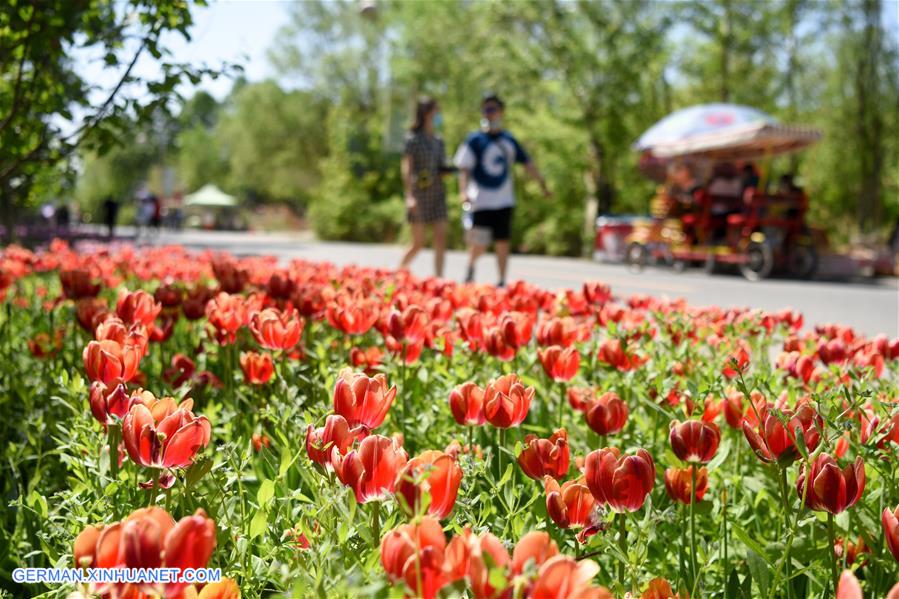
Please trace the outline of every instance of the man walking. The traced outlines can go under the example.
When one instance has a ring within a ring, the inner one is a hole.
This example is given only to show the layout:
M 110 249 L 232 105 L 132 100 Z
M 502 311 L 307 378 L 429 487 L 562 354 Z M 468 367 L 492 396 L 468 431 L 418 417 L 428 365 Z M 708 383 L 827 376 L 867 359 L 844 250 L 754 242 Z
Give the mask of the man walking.
M 502 100 L 497 95 L 491 94 L 484 97 L 481 104 L 481 131 L 471 133 L 457 151 L 454 161 L 460 172 L 460 193 L 462 202 L 470 204 L 472 215 L 472 227 L 467 233 L 467 243 L 469 247 L 469 262 L 466 282 L 473 282 L 475 264 L 478 257 L 485 252 L 491 241 L 494 245 L 498 264 L 500 288 L 505 285 L 510 244 L 511 222 L 515 202 L 512 175 L 512 164 L 517 163 L 523 164 L 528 175 L 537 181 L 546 197 L 551 196 L 544 179 L 525 151 L 511 134 L 503 129 L 502 123 L 504 108 Z

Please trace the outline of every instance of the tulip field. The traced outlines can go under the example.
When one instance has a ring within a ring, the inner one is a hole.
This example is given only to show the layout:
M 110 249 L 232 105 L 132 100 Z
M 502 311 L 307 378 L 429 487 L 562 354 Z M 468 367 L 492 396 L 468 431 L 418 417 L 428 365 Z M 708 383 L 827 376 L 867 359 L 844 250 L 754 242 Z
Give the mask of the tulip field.
M 505 288 L 417 278 L 405 272 L 190 251 L 180 247 L 87 246 L 81 253 L 58 241 L 36 253 L 13 245 L 0 250 L 0 425 L 3 508 L 0 530 L 0 597 L 225 598 L 246 597 L 703 598 L 899 598 L 899 339 L 867 338 L 840 324 L 804 325 L 800 312 L 702 307 L 646 296 L 620 297 L 600 281 L 576 289 L 548 290 L 519 282 Z M 12 575 L 16 568 L 177 568 L 208 567 L 222 571 L 219 582 L 21 582 Z

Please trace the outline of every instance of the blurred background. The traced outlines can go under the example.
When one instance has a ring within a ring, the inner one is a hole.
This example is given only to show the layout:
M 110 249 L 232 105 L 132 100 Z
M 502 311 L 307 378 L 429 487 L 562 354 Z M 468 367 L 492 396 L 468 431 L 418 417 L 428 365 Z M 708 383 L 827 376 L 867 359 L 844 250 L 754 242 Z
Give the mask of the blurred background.
M 155 1 L 102 2 L 50 0 L 36 4 L 12 1 L 0 17 L 0 190 L 6 236 L 55 215 L 72 222 L 103 223 L 106 200 L 119 202 L 118 223 L 133 223 L 145 198 L 160 197 L 162 226 L 267 230 L 309 230 L 322 240 L 400 241 L 406 233 L 398 157 L 416 96 L 425 92 L 439 98 L 444 116 L 443 134 L 449 154 L 478 123 L 478 103 L 484 90 L 497 91 L 507 101 L 506 123 L 537 160 L 556 196 L 544 201 L 535 187 L 520 183 L 513 247 L 522 252 L 583 256 L 593 247 L 593 220 L 596 214 L 647 213 L 656 184 L 639 172 L 634 140 L 661 117 L 687 105 L 719 101 L 754 106 L 786 122 L 812 126 L 822 131 L 822 141 L 803 153 L 778 158 L 797 178 L 811 200 L 808 221 L 826 229 L 833 244 L 883 244 L 899 218 L 899 4 L 894 0 L 689 0 L 674 2 L 634 0 L 485 2 L 464 0 L 413 2 L 378 0 L 190 3 Z M 454 182 L 449 183 L 450 223 L 460 222 Z M 450 227 L 452 245 L 461 246 L 461 227 Z

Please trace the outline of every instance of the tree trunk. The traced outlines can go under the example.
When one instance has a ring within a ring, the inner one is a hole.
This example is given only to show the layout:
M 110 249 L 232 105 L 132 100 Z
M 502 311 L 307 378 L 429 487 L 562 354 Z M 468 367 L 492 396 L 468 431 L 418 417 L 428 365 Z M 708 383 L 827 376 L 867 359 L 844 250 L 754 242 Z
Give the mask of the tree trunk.
M 731 5 L 731 0 L 724 0 L 724 16 L 721 23 L 720 38 L 721 45 L 720 50 L 720 98 L 722 102 L 728 102 L 730 99 L 730 68 L 733 40 L 733 17 Z
M 880 107 L 882 84 L 879 69 L 879 61 L 884 60 L 882 38 L 883 32 L 880 20 L 882 12 L 881 0 L 863 0 L 861 7 L 864 25 L 857 56 L 855 84 L 856 100 L 856 119 L 855 127 L 858 140 L 858 154 L 861 182 L 857 216 L 860 232 L 864 234 L 872 233 L 880 221 L 883 201 L 882 192 L 883 157 L 886 150 L 883 133 L 884 125 Z

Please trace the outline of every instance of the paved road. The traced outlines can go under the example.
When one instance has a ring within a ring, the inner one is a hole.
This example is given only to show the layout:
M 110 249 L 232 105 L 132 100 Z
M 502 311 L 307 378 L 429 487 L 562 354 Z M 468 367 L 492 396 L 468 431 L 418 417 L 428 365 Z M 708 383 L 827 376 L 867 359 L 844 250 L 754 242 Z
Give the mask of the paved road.
M 880 279 L 848 282 L 804 281 L 773 279 L 752 283 L 734 275 L 709 276 L 697 271 L 679 274 L 667 269 L 651 268 L 639 274 L 630 273 L 624 266 L 599 264 L 587 260 L 529 256 L 512 256 L 509 280 L 523 279 L 546 288 L 579 287 L 585 280 L 600 280 L 610 285 L 617 295 L 644 294 L 684 298 L 693 305 L 746 306 L 768 310 L 790 307 L 800 310 L 805 316 L 807 324 L 834 322 L 850 325 L 868 335 L 883 333 L 892 336 L 899 336 L 899 285 L 895 279 Z M 152 241 L 157 244 L 180 243 L 190 247 L 226 250 L 237 255 L 258 254 L 273 254 L 285 259 L 297 258 L 332 262 L 339 265 L 353 263 L 391 268 L 399 263 L 403 248 L 397 246 L 347 243 L 319 242 L 300 234 L 253 234 L 222 232 L 192 232 L 162 233 Z M 445 276 L 459 280 L 465 275 L 466 257 L 462 252 L 449 252 Z M 497 274 L 494 257 L 486 255 L 478 264 L 477 281 L 496 282 Z M 430 275 L 433 258 L 431 252 L 425 251 L 417 257 L 412 269 L 418 275 Z

